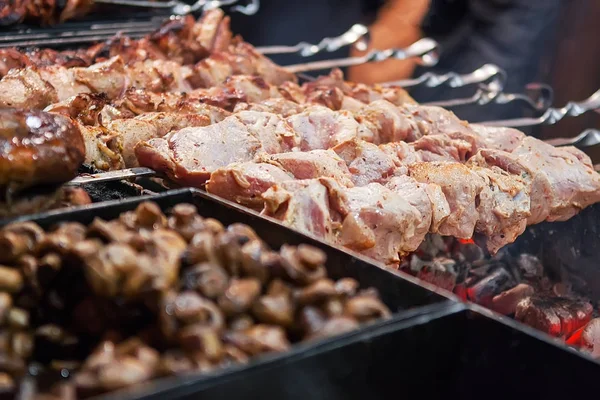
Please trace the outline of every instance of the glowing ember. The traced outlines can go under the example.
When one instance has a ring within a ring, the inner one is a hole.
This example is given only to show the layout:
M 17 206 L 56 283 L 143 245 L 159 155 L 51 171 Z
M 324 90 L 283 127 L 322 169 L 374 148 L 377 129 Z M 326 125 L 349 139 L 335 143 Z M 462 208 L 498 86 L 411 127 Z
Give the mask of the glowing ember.
M 472 240 L 474 239 L 458 239 L 458 241 L 462 244 L 474 244 L 476 243 Z
M 573 333 L 566 341 L 567 344 L 574 346 L 578 346 L 581 344 L 581 340 L 582 334 L 585 328 L 585 326 L 584 326 Z

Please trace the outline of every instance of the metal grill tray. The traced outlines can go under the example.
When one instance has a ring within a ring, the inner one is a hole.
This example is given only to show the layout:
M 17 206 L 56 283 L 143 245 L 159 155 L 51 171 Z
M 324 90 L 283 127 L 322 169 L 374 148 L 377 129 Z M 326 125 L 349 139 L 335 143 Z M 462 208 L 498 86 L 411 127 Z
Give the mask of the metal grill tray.
M 169 378 L 150 384 L 146 384 L 138 391 L 122 394 L 120 398 L 133 399 L 145 398 L 148 390 L 157 393 L 158 398 L 178 398 L 189 389 L 193 393 L 198 392 L 201 388 L 214 387 L 225 384 L 230 387 L 227 382 L 236 381 L 252 371 L 263 371 L 265 367 L 288 363 L 297 358 L 304 358 L 311 354 L 319 354 L 327 349 L 336 348 L 350 339 L 401 321 L 430 313 L 436 310 L 442 310 L 455 305 L 454 297 L 439 290 L 430 285 L 419 284 L 416 280 L 395 271 L 376 266 L 360 256 L 356 256 L 318 240 L 296 232 L 270 219 L 263 218 L 234 204 L 220 200 L 203 192 L 193 189 L 179 189 L 155 195 L 112 201 L 73 208 L 66 211 L 57 210 L 17 218 L 18 221 L 32 220 L 46 228 L 63 221 L 75 221 L 86 224 L 98 217 L 109 220 L 118 217 L 121 212 L 135 209 L 138 204 L 146 200 L 153 200 L 165 211 L 177 204 L 186 202 L 195 204 L 201 216 L 216 218 L 226 225 L 238 222 L 251 226 L 266 243 L 273 248 L 278 248 L 284 244 L 311 244 L 322 249 L 327 255 L 327 269 L 330 277 L 337 279 L 343 277 L 351 277 L 357 279 L 363 287 L 375 287 L 379 292 L 382 299 L 394 313 L 393 319 L 368 325 L 355 332 L 333 338 L 315 344 L 300 344 L 294 347 L 291 352 L 259 358 L 248 365 L 208 374 Z M 315 374 L 322 369 L 314 367 Z M 234 391 L 239 395 L 243 393 Z
M 552 342 L 543 335 L 520 326 L 511 320 L 500 320 L 475 307 L 470 309 L 456 303 L 453 307 L 440 308 L 429 313 L 341 338 L 337 342 L 307 354 L 295 354 L 289 358 L 208 387 L 187 382 L 176 391 L 168 392 L 150 386 L 148 390 L 156 390 L 145 399 L 226 399 L 263 400 L 267 399 L 306 400 L 362 400 L 415 398 L 476 400 L 487 399 L 562 399 L 585 398 L 600 372 L 600 366 Z M 105 397 L 105 399 L 125 399 L 122 397 Z

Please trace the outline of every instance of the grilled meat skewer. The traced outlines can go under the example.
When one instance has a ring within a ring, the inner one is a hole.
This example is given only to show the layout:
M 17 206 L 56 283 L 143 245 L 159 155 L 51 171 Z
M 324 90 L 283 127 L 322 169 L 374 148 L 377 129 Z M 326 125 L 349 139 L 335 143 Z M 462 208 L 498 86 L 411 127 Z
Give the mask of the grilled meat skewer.
M 295 76 L 258 53 L 247 43 L 239 43 L 230 47 L 228 52 L 217 53 L 193 66 L 185 66 L 169 60 L 152 60 L 140 61 L 127 65 L 119 55 L 106 61 L 95 64 L 89 67 L 79 67 L 69 68 L 58 66 L 38 68 L 34 67 L 12 70 L 0 82 L 0 108 L 14 107 L 41 109 L 53 103 L 65 100 L 81 93 L 104 93 L 111 99 L 116 98 L 130 88 L 140 87 L 152 92 L 188 92 L 195 88 L 215 86 L 224 83 L 229 76 L 239 74 L 253 75 L 257 74 L 263 77 L 267 83 L 276 85 L 296 80 Z
M 85 204 L 89 202 L 89 197 L 82 189 L 62 189 L 61 185 L 77 176 L 78 170 L 84 161 L 85 147 L 81 132 L 64 116 L 36 111 L 16 110 L 0 110 L 0 147 L 3 151 L 0 154 L 0 218 L 40 211 L 59 204 L 69 198 L 73 204 Z
M 0 110 L 0 148 L 4 149 L 0 155 L 0 188 L 13 191 L 41 184 L 61 184 L 74 178 L 85 157 L 85 146 L 80 132 L 68 119 L 59 115 L 36 111 L 12 110 Z
M 474 230 L 488 238 L 488 248 L 493 251 L 514 240 L 528 224 L 567 219 L 584 207 L 600 200 L 600 177 L 593 172 L 589 158 L 574 148 L 557 149 L 538 140 L 526 137 L 517 131 L 507 130 L 503 141 L 493 136 L 500 131 L 465 125 L 448 111 L 434 107 L 408 105 L 396 108 L 404 131 L 396 130 L 397 137 L 384 137 L 378 127 L 389 126 L 393 118 L 372 107 L 376 102 L 368 106 L 369 112 L 357 119 L 351 114 L 316 106 L 285 118 L 267 112 L 243 111 L 226 118 L 222 122 L 201 128 L 188 128 L 136 145 L 135 152 L 140 164 L 164 173 L 177 183 L 189 186 L 201 186 L 208 181 L 207 190 L 240 202 L 240 196 L 249 195 L 246 204 L 260 205 L 259 196 L 272 185 L 292 179 L 331 178 L 345 186 L 379 184 L 365 178 L 377 175 L 375 170 L 386 165 L 393 165 L 380 177 L 385 183 L 391 176 L 407 174 L 421 183 L 434 183 L 441 187 L 452 212 L 452 217 L 440 225 L 440 233 L 471 239 Z M 325 151 L 343 146 L 350 140 L 390 143 L 387 150 L 403 162 L 384 163 L 380 160 L 355 157 L 346 167 L 355 172 L 360 170 L 361 160 L 368 176 L 348 177 L 336 170 L 334 161 L 324 164 L 326 156 L 320 153 L 311 158 L 306 152 Z M 296 227 L 319 234 L 324 231 L 313 232 L 311 219 L 292 214 L 289 220 L 304 224 Z M 280 153 L 288 154 L 285 163 L 299 169 L 300 175 L 272 167 L 281 164 Z M 284 207 L 289 212 L 307 210 L 313 207 L 304 204 Z M 487 216 L 480 221 L 471 217 L 477 209 Z M 283 202 L 294 197 L 295 190 L 276 199 Z M 316 201 L 306 194 L 298 195 L 310 204 Z M 397 140 L 414 141 L 411 147 Z M 324 185 L 317 198 L 324 199 Z M 256 162 L 262 166 L 249 166 L 248 162 Z
M 0 26 L 6 26 L 28 21 L 34 21 L 38 22 L 42 25 L 53 25 L 60 22 L 81 17 L 89 13 L 93 7 L 93 0 L 67 0 L 65 4 L 55 0 L 45 0 L 42 2 L 35 2 L 32 0 L 2 0 L 0 3 Z
M 159 29 L 143 38 L 137 40 L 121 35 L 84 49 L 59 51 L 48 49 L 24 51 L 14 48 L 0 49 L 0 77 L 4 76 L 12 69 L 21 69 L 29 66 L 42 67 L 54 66 L 75 67 L 86 67 L 98 62 L 104 61 L 118 55 L 127 63 L 149 60 L 172 60 L 184 65 L 194 64 L 215 52 L 226 50 L 231 42 L 232 34 L 229 28 L 229 18 L 219 9 L 208 10 L 197 22 L 191 15 L 173 18 L 165 22 Z

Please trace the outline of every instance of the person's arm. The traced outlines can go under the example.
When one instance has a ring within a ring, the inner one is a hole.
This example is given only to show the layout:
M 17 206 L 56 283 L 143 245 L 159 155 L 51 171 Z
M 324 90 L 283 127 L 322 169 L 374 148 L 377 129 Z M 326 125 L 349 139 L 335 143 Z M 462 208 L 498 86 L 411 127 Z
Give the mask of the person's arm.
M 371 43 L 368 51 L 375 49 L 381 50 L 391 48 L 401 48 L 409 45 L 421 38 L 421 32 L 420 25 L 428 10 L 431 0 L 389 0 L 379 12 L 376 20 L 370 28 L 371 38 Z M 415 67 L 415 63 L 410 61 L 389 60 L 382 62 L 348 68 L 348 79 L 357 82 L 372 83 L 389 81 L 410 78 Z M 365 53 L 352 48 L 351 55 L 356 56 L 364 55 Z

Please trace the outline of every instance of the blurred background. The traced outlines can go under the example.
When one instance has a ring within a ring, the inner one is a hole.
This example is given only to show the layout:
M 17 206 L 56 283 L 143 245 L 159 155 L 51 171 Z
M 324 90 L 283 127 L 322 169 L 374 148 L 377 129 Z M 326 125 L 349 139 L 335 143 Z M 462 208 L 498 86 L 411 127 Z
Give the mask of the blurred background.
M 426 71 L 445 73 L 449 71 L 468 73 L 487 63 L 497 64 L 507 72 L 509 78 L 505 89 L 506 93 L 523 93 L 528 82 L 541 82 L 549 84 L 554 88 L 554 105 L 562 106 L 569 101 L 583 100 L 600 88 L 600 1 L 595 0 L 262 0 L 260 12 L 250 17 L 239 14 L 232 14 L 232 29 L 257 46 L 286 44 L 291 45 L 303 41 L 317 44 L 323 37 L 340 35 L 358 21 L 370 26 L 370 50 L 405 47 L 422 37 L 432 37 L 440 43 L 442 50 L 439 65 L 425 69 L 409 61 L 387 61 L 354 67 L 344 71 L 350 81 L 370 83 L 385 82 L 418 76 Z M 588 113 L 576 118 L 567 118 L 555 125 L 524 129 L 530 134 L 543 139 L 574 136 L 587 128 L 600 128 L 600 114 Z M 532 112 L 518 104 L 505 105 L 463 106 L 451 109 L 460 117 L 472 122 L 532 116 Z M 417 101 L 424 102 L 452 98 L 465 98 L 474 95 L 476 88 L 472 86 L 460 89 L 436 88 L 418 88 L 410 91 Z M 361 55 L 365 52 L 347 48 L 334 53 L 320 54 L 311 60 Z M 284 65 L 300 62 L 297 56 L 278 56 L 275 61 Z M 600 161 L 600 149 L 591 149 L 590 154 L 596 163 Z

